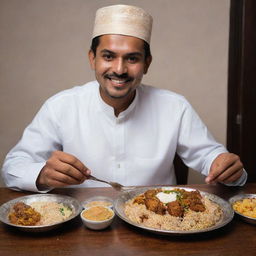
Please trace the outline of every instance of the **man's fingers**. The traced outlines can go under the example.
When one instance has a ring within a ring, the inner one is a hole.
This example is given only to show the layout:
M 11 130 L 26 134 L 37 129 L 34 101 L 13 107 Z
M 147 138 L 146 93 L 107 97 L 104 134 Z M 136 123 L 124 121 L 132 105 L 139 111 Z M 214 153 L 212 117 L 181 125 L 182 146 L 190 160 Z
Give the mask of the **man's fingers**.
M 74 185 L 82 183 L 85 179 L 85 177 L 83 177 L 79 180 L 71 176 L 66 175 L 60 172 L 56 173 L 56 174 L 52 180 L 52 182 L 57 183 L 61 183 L 67 185 Z
M 72 155 L 67 153 L 65 153 L 61 151 L 54 151 L 52 154 L 53 158 L 57 158 L 58 159 L 62 162 L 63 162 L 72 166 L 81 172 L 85 174 L 88 169 L 79 159 Z
M 232 182 L 239 178 L 242 174 L 243 173 L 243 169 L 237 169 L 233 167 L 230 168 L 213 179 L 209 178 L 209 176 L 205 179 L 206 183 L 211 184 L 216 184 L 217 182 L 228 183 Z
M 46 168 L 45 167 L 44 173 L 45 171 L 45 176 L 44 174 L 45 179 L 44 184 L 50 187 L 61 187 L 69 185 L 74 185 L 82 183 L 86 178 L 85 176 L 81 176 L 81 180 L 80 178 L 79 180 L 71 176 L 70 176 L 58 171 L 53 172 L 52 169 Z
M 91 172 L 79 159 L 72 155 L 61 151 L 54 151 L 51 158 L 55 160 L 54 161 L 57 159 L 60 161 L 69 165 L 76 169 L 83 174 L 83 175 L 88 176 L 92 173 Z
M 59 172 L 63 174 L 73 178 L 77 180 L 79 182 L 84 178 L 84 174 L 74 167 L 73 166 L 59 160 L 53 159 L 49 159 L 46 164 L 47 167 L 49 167 L 49 169 L 53 169 L 57 172 L 55 173 Z M 50 174 L 51 173 L 47 174 L 50 175 Z
M 61 151 L 55 151 L 47 161 L 45 165 L 41 171 L 37 179 L 36 183 L 39 188 L 44 188 L 45 186 L 50 187 L 63 187 L 69 185 L 74 185 L 83 183 L 86 179 L 90 172 L 84 164 L 79 160 L 75 157 L 71 155 Z
M 214 164 L 213 164 L 210 171 L 209 175 L 205 178 L 206 183 L 216 183 L 216 182 L 220 175 L 222 175 L 224 170 L 226 169 L 226 167 L 221 165 L 218 163 Z
M 209 175 L 206 177 L 205 182 L 209 184 L 215 183 L 218 182 L 222 182 L 226 183 L 234 181 L 239 178 L 242 174 L 243 170 L 243 165 L 238 156 L 234 154 L 230 153 L 223 153 L 218 156 L 214 161 L 211 167 Z
M 240 170 L 234 173 L 233 173 L 228 177 L 222 180 L 223 183 L 230 183 L 235 181 L 239 178 L 240 178 L 243 173 L 243 169 L 240 169 Z

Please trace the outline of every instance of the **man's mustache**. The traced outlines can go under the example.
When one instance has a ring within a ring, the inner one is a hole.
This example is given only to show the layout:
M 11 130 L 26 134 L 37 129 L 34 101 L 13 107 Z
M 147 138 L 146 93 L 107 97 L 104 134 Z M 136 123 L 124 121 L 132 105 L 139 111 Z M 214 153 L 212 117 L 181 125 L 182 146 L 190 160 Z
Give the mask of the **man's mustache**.
M 126 73 L 121 74 L 113 73 L 111 74 L 107 74 L 106 73 L 105 78 L 112 79 L 126 79 L 130 80 L 133 78 L 131 77 Z

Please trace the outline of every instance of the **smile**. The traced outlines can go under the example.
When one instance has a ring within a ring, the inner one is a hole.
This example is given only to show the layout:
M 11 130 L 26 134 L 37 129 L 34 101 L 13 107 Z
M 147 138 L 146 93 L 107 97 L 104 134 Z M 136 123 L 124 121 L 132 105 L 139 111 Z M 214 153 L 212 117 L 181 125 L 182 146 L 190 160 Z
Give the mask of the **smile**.
M 111 80 L 111 84 L 116 87 L 123 87 L 128 83 L 132 81 L 132 79 L 131 78 L 126 76 L 127 77 L 123 77 L 109 76 L 104 77 L 107 78 L 110 82 Z
M 124 84 L 129 80 L 121 80 L 113 79 L 109 79 L 114 83 L 120 85 Z
M 131 80 L 131 78 L 127 73 L 119 74 L 121 75 L 114 73 L 110 74 L 105 74 L 104 77 L 114 81 L 120 82 L 124 82 L 130 80 Z

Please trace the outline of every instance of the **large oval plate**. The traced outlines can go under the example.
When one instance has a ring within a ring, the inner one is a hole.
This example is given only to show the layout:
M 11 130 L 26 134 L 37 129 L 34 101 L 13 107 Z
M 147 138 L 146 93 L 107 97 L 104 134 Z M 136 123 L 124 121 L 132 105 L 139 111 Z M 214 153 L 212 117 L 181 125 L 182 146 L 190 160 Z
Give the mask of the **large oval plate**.
M 223 216 L 220 220 L 216 225 L 203 229 L 199 230 L 192 230 L 188 231 L 180 230 L 182 231 L 174 230 L 165 230 L 152 228 L 143 226 L 143 225 L 132 222 L 126 215 L 124 211 L 124 206 L 127 201 L 132 198 L 150 189 L 160 188 L 162 187 L 142 187 L 144 188 L 139 188 L 127 191 L 122 192 L 114 202 L 114 208 L 116 213 L 121 219 L 130 224 L 138 228 L 141 228 L 148 231 L 155 233 L 166 235 L 183 235 L 199 233 L 206 232 L 218 229 L 224 226 L 230 222 L 233 218 L 234 212 L 232 208 L 228 202 L 221 198 L 213 194 L 212 194 L 198 190 L 201 194 L 201 195 L 205 196 L 214 202 L 220 205 L 223 212 Z M 184 187 L 167 187 L 170 189 L 178 188 L 187 190 L 188 191 L 194 191 L 195 189 Z
M 0 221 L 10 226 L 11 226 L 15 227 L 24 231 L 35 232 L 43 232 L 51 230 L 74 218 L 79 215 L 82 209 L 82 207 L 79 202 L 75 199 L 71 197 L 67 196 L 52 194 L 33 194 L 35 195 L 31 195 L 17 198 L 9 201 L 0 206 Z M 69 218 L 64 221 L 56 223 L 51 225 L 31 226 L 26 226 L 16 225 L 9 222 L 8 216 L 14 204 L 18 202 L 24 202 L 24 203 L 29 205 L 34 202 L 43 202 L 41 201 L 54 202 L 61 203 L 66 206 L 72 209 L 72 214 Z

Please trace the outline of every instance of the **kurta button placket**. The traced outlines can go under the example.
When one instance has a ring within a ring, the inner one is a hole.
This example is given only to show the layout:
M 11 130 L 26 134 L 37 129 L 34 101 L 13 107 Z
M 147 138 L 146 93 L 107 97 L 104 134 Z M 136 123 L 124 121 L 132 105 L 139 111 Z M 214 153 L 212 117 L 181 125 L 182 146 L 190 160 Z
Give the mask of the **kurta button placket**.
M 114 156 L 115 162 L 115 166 L 114 177 L 117 181 L 118 180 L 123 177 L 124 173 L 123 174 L 123 169 L 124 165 L 123 164 L 124 157 L 125 151 L 124 153 L 125 148 L 124 145 L 125 141 L 124 136 L 124 129 L 125 123 L 123 122 L 123 118 L 119 117 L 115 120 L 115 144 L 115 152 L 114 150 L 115 158 Z

